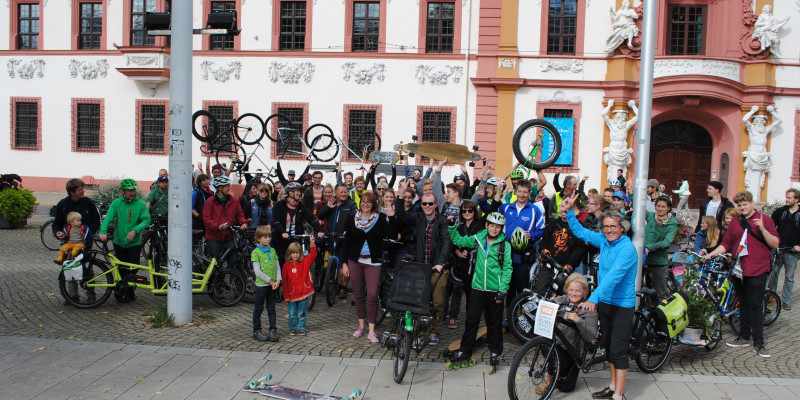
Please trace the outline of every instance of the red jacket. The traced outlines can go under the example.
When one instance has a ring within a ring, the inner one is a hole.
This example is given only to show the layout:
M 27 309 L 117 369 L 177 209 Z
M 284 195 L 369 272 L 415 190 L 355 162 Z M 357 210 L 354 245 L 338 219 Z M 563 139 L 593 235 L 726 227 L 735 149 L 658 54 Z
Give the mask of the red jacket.
M 223 206 L 216 194 L 205 202 L 203 210 L 203 219 L 205 226 L 205 240 L 225 241 L 233 239 L 232 233 L 228 230 L 219 230 L 220 225 L 227 222 L 229 226 L 234 225 L 241 225 L 247 221 L 239 203 L 236 199 L 230 196 L 227 202 Z
M 311 279 L 309 271 L 316 258 L 317 252 L 316 246 L 310 248 L 310 254 L 299 262 L 286 262 L 282 267 L 282 281 L 284 297 L 285 301 L 299 301 L 308 297 L 314 293 Z

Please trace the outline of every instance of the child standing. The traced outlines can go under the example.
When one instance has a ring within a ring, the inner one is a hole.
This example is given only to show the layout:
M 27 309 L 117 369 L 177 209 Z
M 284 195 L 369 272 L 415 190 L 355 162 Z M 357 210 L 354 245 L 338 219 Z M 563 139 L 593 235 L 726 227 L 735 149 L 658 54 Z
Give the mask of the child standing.
M 310 236 L 310 252 L 308 256 L 303 259 L 302 248 L 298 242 L 292 242 L 287 249 L 286 260 L 283 266 L 283 276 L 285 277 L 284 290 L 284 299 L 288 302 L 289 318 L 289 336 L 297 335 L 306 336 L 306 312 L 307 298 L 314 293 L 310 273 L 310 269 L 317 255 L 317 250 L 315 244 L 314 237 Z
M 254 297 L 253 326 L 253 338 L 260 341 L 278 342 L 277 332 L 275 304 L 278 288 L 281 282 L 281 271 L 276 251 L 270 245 L 272 234 L 270 225 L 262 225 L 257 228 L 254 235 L 255 239 L 258 244 L 251 254 L 251 260 L 256 277 Z M 269 337 L 261 331 L 261 315 L 266 302 L 269 324 Z
M 57 264 L 61 264 L 64 259 L 65 253 L 70 252 L 72 257 L 75 257 L 85 246 L 85 240 L 87 239 L 90 230 L 88 226 L 83 226 L 81 213 L 76 212 L 70 212 L 67 216 L 67 225 L 63 231 L 65 235 L 64 237 L 66 242 L 59 248 L 58 258 L 53 261 Z
M 477 265 L 475 269 L 468 305 L 464 332 L 460 349 L 451 356 L 451 362 L 458 362 L 470 359 L 479 326 L 481 314 L 483 313 L 487 328 L 488 345 L 491 352 L 490 363 L 490 374 L 495 373 L 503 347 L 502 327 L 503 307 L 503 302 L 510 283 L 512 272 L 510 246 L 505 240 L 503 229 L 505 222 L 505 217 L 497 212 L 492 212 L 487 216 L 485 229 L 472 236 L 463 236 L 458 233 L 457 226 L 450 226 L 449 233 L 454 245 L 463 248 L 471 248 L 478 247 L 477 256 Z

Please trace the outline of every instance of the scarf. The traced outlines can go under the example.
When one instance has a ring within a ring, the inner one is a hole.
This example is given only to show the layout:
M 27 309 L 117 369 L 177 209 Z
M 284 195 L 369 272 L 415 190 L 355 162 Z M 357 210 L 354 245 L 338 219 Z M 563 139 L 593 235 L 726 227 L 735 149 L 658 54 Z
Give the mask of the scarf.
M 379 213 L 373 212 L 369 219 L 364 221 L 361 216 L 361 212 L 360 210 L 356 212 L 355 218 L 355 222 L 356 228 L 360 229 L 367 232 L 374 226 L 378 219 Z
M 661 217 L 656 214 L 655 216 L 656 220 L 658 226 L 662 226 L 668 223 L 670 219 L 671 218 L 669 214 L 668 214 L 663 217 Z
M 255 202 L 259 207 L 263 208 L 267 208 L 270 206 L 271 200 L 269 196 L 263 199 L 259 196 L 255 196 L 257 197 L 254 197 Z
M 222 205 L 225 205 L 229 199 L 229 196 L 225 196 L 220 193 L 220 191 L 217 191 L 216 194 L 217 199 L 219 200 Z

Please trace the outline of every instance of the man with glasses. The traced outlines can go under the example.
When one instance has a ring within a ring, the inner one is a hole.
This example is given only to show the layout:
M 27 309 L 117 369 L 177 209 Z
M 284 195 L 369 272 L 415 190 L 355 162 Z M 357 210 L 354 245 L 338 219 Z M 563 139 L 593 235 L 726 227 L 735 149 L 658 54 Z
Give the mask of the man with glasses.
M 598 269 L 598 286 L 587 300 L 578 306 L 593 312 L 597 309 L 602 334 L 600 345 L 606 349 L 607 358 L 611 367 L 611 383 L 601 391 L 593 393 L 592 397 L 598 399 L 622 399 L 629 366 L 628 350 L 636 301 L 636 282 L 638 254 L 634 245 L 624 232 L 622 215 L 611 210 L 604 215 L 602 222 L 602 232 L 593 232 L 583 227 L 575 216 L 572 206 L 578 197 L 578 192 L 562 201 L 562 206 L 569 210 L 566 214 L 568 225 L 576 237 L 600 249 L 600 261 Z
M 296 235 L 300 235 L 305 233 L 305 223 L 308 223 L 320 239 L 324 236 L 322 226 L 314 215 L 312 210 L 305 207 L 301 202 L 303 195 L 303 188 L 298 182 L 290 182 L 285 188 L 286 194 L 286 198 L 276 203 L 273 207 L 273 246 L 276 250 L 282 266 L 284 262 L 287 248 L 291 242 L 291 236 Z
M 427 194 L 422 197 L 421 204 L 422 212 L 417 213 L 416 226 L 416 262 L 432 265 L 435 272 L 442 271 L 443 273 L 437 284 L 437 273 L 432 274 L 431 284 L 436 283 L 432 294 L 436 318 L 432 319 L 429 343 L 436 346 L 439 342 L 439 335 L 444 315 L 444 306 L 448 271 L 444 270 L 448 263 L 451 253 L 452 243 L 449 235 L 447 219 L 438 212 L 436 198 L 431 194 Z M 418 337 L 414 345 L 419 347 L 422 339 Z

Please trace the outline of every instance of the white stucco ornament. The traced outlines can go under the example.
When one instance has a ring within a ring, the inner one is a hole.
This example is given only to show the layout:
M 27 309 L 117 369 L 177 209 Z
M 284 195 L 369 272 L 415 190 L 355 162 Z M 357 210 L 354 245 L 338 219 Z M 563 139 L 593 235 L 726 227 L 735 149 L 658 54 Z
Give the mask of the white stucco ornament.
M 86 61 L 71 59 L 69 66 L 70 77 L 75 78 L 80 77 L 85 80 L 97 79 L 99 77 L 105 78 L 107 76 L 108 64 L 107 59 L 101 59 L 97 60 L 93 63 Z
M 635 125 L 638 120 L 638 108 L 633 100 L 628 101 L 628 107 L 633 110 L 634 117 L 629 120 L 627 118 L 628 110 L 618 110 L 614 111 L 615 115 L 613 120 L 609 118 L 608 114 L 614 104 L 613 98 L 604 109 L 601 114 L 609 130 L 610 146 L 603 148 L 603 159 L 607 167 L 607 177 L 614 177 L 618 169 L 626 170 L 628 166 L 632 163 L 631 156 L 633 149 L 627 147 L 627 138 L 629 130 Z
M 771 170 L 771 157 L 766 148 L 767 140 L 768 135 L 779 125 L 783 122 L 773 106 L 767 106 L 767 110 L 772 116 L 772 123 L 767 126 L 766 121 L 767 117 L 764 115 L 753 115 L 759 110 L 759 106 L 753 106 L 749 112 L 744 116 L 742 120 L 748 132 L 749 140 L 749 145 L 747 150 L 741 154 L 745 159 L 743 165 L 745 172 L 745 185 L 748 191 L 752 193 L 755 201 L 760 201 L 760 192 L 764 185 L 766 174 Z
M 358 84 L 371 84 L 374 77 L 378 82 L 383 82 L 385 78 L 385 64 L 381 63 L 374 63 L 372 67 L 364 69 L 358 69 L 358 64 L 354 62 L 348 62 L 341 65 L 344 72 L 343 81 L 349 81 L 353 76 L 355 82 Z
M 305 83 L 310 83 L 313 77 L 315 70 L 314 65 L 309 62 L 297 63 L 293 65 L 274 61 L 270 63 L 269 71 L 270 81 L 274 83 L 280 78 L 283 83 L 290 84 L 297 84 L 301 78 L 302 78 Z
M 449 83 L 451 76 L 453 83 L 459 83 L 461 78 L 463 75 L 463 67 L 447 65 L 440 69 L 435 69 L 435 67 L 430 65 L 417 65 L 415 68 L 416 72 L 415 77 L 419 84 L 424 84 L 426 81 L 433 85 L 441 86 Z
M 42 59 L 34 59 L 27 62 L 24 62 L 20 59 L 11 58 L 7 63 L 9 77 L 13 79 L 18 75 L 21 79 L 32 79 L 36 77 L 40 78 L 44 77 L 44 69 L 45 61 Z
M 241 71 L 241 61 L 235 61 L 231 62 L 226 66 L 214 67 L 215 63 L 207 60 L 201 63 L 202 79 L 207 80 L 209 79 L 209 72 L 217 82 L 226 82 L 230 79 L 232 75 L 235 80 L 239 80 Z
M 789 16 L 782 20 L 779 20 L 773 16 L 771 5 L 764 5 L 761 13 L 755 23 L 753 33 L 751 37 L 758 40 L 761 46 L 760 49 L 763 51 L 770 47 L 770 52 L 777 54 L 777 48 L 780 42 L 778 35 L 778 31 L 789 21 Z
M 606 52 L 612 53 L 618 46 L 627 41 L 628 47 L 633 47 L 632 41 L 634 37 L 638 37 L 639 31 L 635 23 L 638 18 L 636 11 L 632 10 L 629 0 L 623 0 L 622 4 L 619 10 L 615 11 L 611 5 L 609 9 L 613 32 L 608 36 Z

